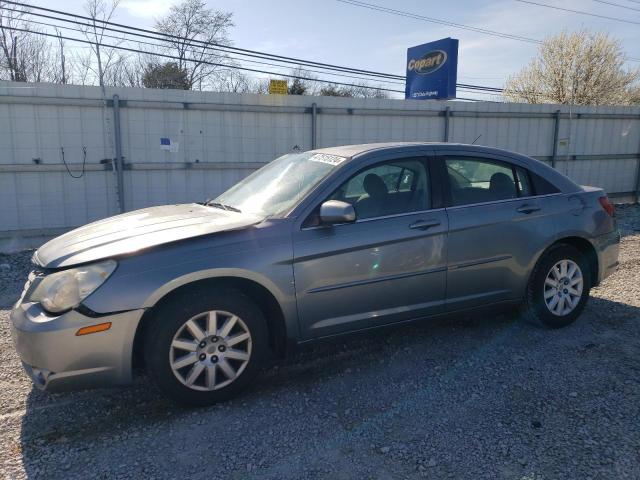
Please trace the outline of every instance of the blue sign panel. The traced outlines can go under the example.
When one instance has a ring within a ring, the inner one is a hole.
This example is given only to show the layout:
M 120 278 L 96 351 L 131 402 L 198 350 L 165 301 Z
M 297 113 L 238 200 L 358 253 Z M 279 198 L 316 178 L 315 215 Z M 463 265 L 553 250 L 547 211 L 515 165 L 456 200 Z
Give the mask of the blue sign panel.
M 407 52 L 407 65 L 405 95 L 405 99 L 444 99 L 455 98 L 456 92 L 458 45 L 458 39 L 446 38 L 440 40 L 409 48 Z

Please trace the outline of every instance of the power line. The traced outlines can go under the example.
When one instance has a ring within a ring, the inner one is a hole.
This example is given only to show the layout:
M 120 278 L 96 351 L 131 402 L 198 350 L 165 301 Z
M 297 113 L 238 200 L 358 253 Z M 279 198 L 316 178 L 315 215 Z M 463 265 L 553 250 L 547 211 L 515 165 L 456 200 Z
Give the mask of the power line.
M 277 76 L 312 81 L 316 81 L 343 86 L 400 93 L 404 93 L 404 90 L 396 90 L 387 88 L 362 85 L 313 78 L 296 75 L 286 74 L 238 66 L 205 61 L 196 60 L 191 58 L 183 58 L 182 60 L 190 62 L 196 62 L 207 65 L 221 67 L 226 70 L 235 69 Z M 11 28 L 0 25 L 0 29 L 4 30 L 15 31 L 50 37 L 61 38 L 65 40 L 78 42 L 87 44 L 98 45 L 98 42 L 59 35 L 20 28 Z M 137 53 L 146 54 L 176 60 L 181 60 L 178 56 L 146 51 L 118 45 L 99 43 L 99 45 L 105 48 L 109 48 Z
M 361 85 L 322 79 L 320 78 L 312 78 L 299 75 L 292 75 L 269 71 L 244 67 L 222 63 L 211 62 L 209 61 L 201 63 L 220 67 L 227 71 L 234 69 L 242 70 L 290 78 L 298 78 L 304 80 L 338 85 L 401 93 L 405 91 L 375 86 Z M 490 87 L 461 83 L 456 85 L 461 92 L 472 92 L 477 94 L 492 95 L 503 93 L 503 89 L 496 87 Z M 141 30 L 152 34 L 152 36 L 129 32 L 125 30 L 120 30 L 105 26 L 113 22 L 99 21 L 106 25 L 100 28 L 106 30 L 156 40 L 162 41 L 165 39 L 154 36 L 160 34 L 157 32 L 130 27 L 126 25 L 116 24 L 128 29 L 129 28 L 137 31 Z M 135 49 L 118 45 L 111 45 L 100 43 L 103 47 L 116 49 L 149 55 L 180 60 L 180 57 L 153 52 L 140 49 Z M 18 12 L 41 17 L 70 23 L 86 27 L 94 27 L 86 23 L 32 12 L 25 12 L 17 10 L 11 10 Z M 86 44 L 95 45 L 99 43 L 72 37 L 63 37 L 64 39 Z M 372 72 L 385 77 L 405 80 L 404 76 L 395 75 L 378 72 Z M 246 61 L 270 65 L 279 68 L 287 68 L 287 65 L 277 65 L 264 62 L 243 59 Z M 31 33 L 58 38 L 58 36 L 35 31 L 23 30 Z M 135 41 L 128 38 L 124 38 L 116 37 L 111 35 L 103 34 L 105 37 L 128 41 Z M 364 70 L 354 69 L 328 64 L 337 69 L 342 69 L 369 72 Z M 84 16 L 61 12 L 59 13 L 76 18 L 89 18 Z M 66 26 L 58 25 L 61 28 L 74 31 L 79 31 L 84 33 L 84 31 Z M 270 54 L 254 51 L 260 55 L 260 58 L 270 58 Z M 49 26 L 50 25 L 30 19 L 25 21 L 37 24 Z M 137 41 L 138 43 L 142 43 L 156 47 L 162 46 L 154 43 Z M 17 5 L 28 5 L 13 1 L 5 0 L 5 2 Z M 58 13 L 58 11 L 41 7 L 36 7 L 41 9 Z M 196 63 L 196 59 L 184 58 L 183 60 Z M 284 63 L 294 63 L 280 60 L 280 56 L 273 61 L 278 61 Z M 192 40 L 174 36 L 169 37 L 181 40 Z M 209 43 L 199 41 L 208 48 L 211 48 Z M 329 72 L 321 72 L 330 75 L 340 75 Z M 214 49 L 213 50 L 230 53 L 218 48 Z M 229 57 L 234 60 L 240 60 L 235 57 Z M 360 77 L 349 77 L 351 78 L 364 79 Z M 377 78 L 378 81 L 387 82 Z M 253 57 L 256 55 L 249 55 Z
M 44 26 L 48 27 L 52 26 L 71 31 L 86 33 L 82 28 L 75 28 L 63 25 L 54 25 L 30 19 L 21 19 L 24 21 L 31 24 Z M 118 40 L 124 40 L 154 47 L 166 47 L 166 45 L 162 45 L 155 43 L 129 39 L 103 33 L 100 37 Z M 310 69 L 305 69 L 305 72 L 325 74 L 360 80 L 371 80 L 361 76 L 357 76 L 340 73 L 334 73 Z M 291 68 L 290 65 L 280 65 L 272 63 L 246 59 L 240 59 L 229 55 L 229 60 L 240 60 L 247 62 L 263 65 L 271 66 L 279 68 Z M 93 27 L 81 22 L 55 17 L 48 15 L 26 12 L 29 15 L 34 15 L 40 17 L 67 22 L 88 27 Z M 383 83 L 399 85 L 405 85 L 395 80 L 385 80 L 377 77 L 375 81 Z M 124 31 L 105 27 L 103 28 L 108 31 L 113 31 L 130 34 Z M 4 9 L 10 11 L 24 13 L 20 10 L 13 9 L 4 7 Z M 152 55 L 153 51 L 148 53 Z M 144 37 L 151 38 L 145 35 Z M 231 67 L 234 65 L 227 65 Z
M 505 33 L 477 27 L 470 26 L 432 17 L 429 17 L 405 11 L 394 9 L 357 0 L 335 0 L 339 2 L 359 7 L 391 14 L 404 17 L 411 18 L 461 29 L 508 39 L 516 40 L 528 43 L 538 44 L 542 43 L 541 41 L 523 36 Z
M 236 69 L 291 78 L 298 78 L 303 80 L 314 81 L 344 86 L 400 93 L 404 93 L 404 90 L 397 90 L 380 87 L 367 86 L 306 77 L 288 74 L 284 74 L 249 68 L 237 66 L 204 61 L 201 62 L 197 60 L 189 58 L 183 60 L 190 62 L 198 62 L 209 65 L 221 67 L 226 70 Z M 61 38 L 65 40 L 78 42 L 97 46 L 97 42 L 60 35 L 19 28 L 11 28 L 0 25 L 0 30 L 5 30 L 16 31 L 49 37 Z M 178 56 L 146 51 L 123 46 L 100 43 L 101 47 L 138 53 L 148 54 L 154 56 L 171 59 L 179 59 Z M 480 91 L 470 90 L 476 93 L 493 94 L 498 93 L 491 91 Z M 459 98 L 463 100 L 478 100 L 476 99 Z M 460 91 L 471 91 L 463 87 Z M 484 87 L 488 89 L 493 87 Z
M 636 21 L 602 15 L 583 11 L 576 10 L 560 7 L 553 5 L 544 4 L 535 2 L 528 0 L 515 0 L 521 3 L 529 4 L 552 9 L 573 13 L 585 15 L 599 18 L 621 22 L 631 24 L 640 25 L 640 22 Z
M 254 56 L 257 55 L 261 58 L 277 59 L 281 61 L 286 61 L 300 65 L 314 66 L 329 69 L 335 69 L 346 72 L 366 74 L 372 76 L 380 76 L 389 78 L 391 74 L 361 69 L 341 66 L 325 63 L 268 53 L 226 45 L 214 42 L 207 42 L 195 39 L 188 39 L 183 37 L 127 25 L 93 18 L 82 15 L 69 13 L 62 11 L 10 0 L 1 0 L 5 3 L 57 14 L 90 21 L 134 31 L 152 35 L 152 39 L 164 40 L 171 39 L 181 41 L 187 40 L 193 44 L 197 44 L 211 50 L 222 51 L 229 53 L 236 53 L 240 55 Z M 404 79 L 399 75 L 391 75 L 399 79 Z M 143 37 L 145 35 L 140 35 L 129 32 L 129 34 Z
M 336 0 L 336 1 L 347 4 L 394 15 L 444 25 L 502 38 L 514 40 L 535 44 L 542 44 L 541 40 L 485 29 L 469 26 L 431 17 L 428 17 L 405 11 L 398 10 L 364 2 L 359 0 Z M 640 58 L 626 57 L 626 61 L 640 62 Z M 554 8 L 552 6 L 540 4 L 535 4 Z M 516 0 L 520 2 L 525 0 Z M 527 3 L 535 3 L 533 2 L 524 2 Z
M 363 75 L 377 75 L 376 80 L 385 83 L 394 83 L 380 79 L 385 78 L 404 81 L 404 76 L 340 66 L 298 59 L 294 62 L 280 59 L 289 58 L 252 50 L 240 49 L 239 50 L 253 52 L 258 55 L 242 53 L 230 52 L 224 49 L 233 50 L 238 50 L 236 47 L 221 46 L 214 48 L 210 43 L 181 37 L 110 22 L 99 20 L 105 26 L 100 28 L 105 30 L 155 40 L 168 41 L 164 38 L 158 38 L 158 36 L 169 37 L 178 40 L 188 40 L 193 43 L 202 44 L 205 48 L 224 53 L 232 53 L 246 56 L 270 59 L 276 57 L 273 61 L 298 65 L 298 61 L 308 64 L 328 65 L 332 71 L 362 72 Z M 93 25 L 65 18 L 61 18 L 39 13 L 11 9 L 5 8 L 8 10 L 88 27 L 93 27 Z M 495 87 L 489 87 L 467 84 L 458 84 L 459 87 L 475 90 L 483 90 L 501 94 L 502 89 Z M 92 20 L 88 17 L 37 6 L 33 8 L 58 14 L 62 14 L 71 17 Z M 123 28 L 147 33 L 135 33 L 106 26 L 107 25 L 116 25 Z M 286 65 L 276 65 L 269 63 L 243 59 L 247 61 L 270 65 L 279 68 L 286 68 Z M 7 3 L 22 6 L 31 7 L 30 5 L 18 2 L 3 0 Z M 324 81 L 322 80 L 290 75 L 288 77 L 306 79 L 312 81 Z M 159 47 L 158 44 L 135 40 L 139 43 Z M 82 32 L 84 31 L 60 25 L 60 28 Z M 314 71 L 313 72 L 339 76 L 338 74 Z M 111 35 L 104 34 L 105 37 L 119 39 Z M 236 68 L 232 65 L 221 64 L 229 68 Z M 349 77 L 364 80 L 372 80 L 359 77 Z M 262 73 L 277 74 L 273 72 L 266 72 L 255 70 Z M 43 24 L 30 19 L 28 21 L 38 24 Z M 154 52 L 143 52 L 152 55 Z M 238 58 L 230 57 L 234 60 L 239 60 Z M 284 77 L 289 75 L 278 74 Z M 368 87 L 375 89 L 379 87 Z M 130 38 L 125 40 L 132 41 Z M 250 71 L 253 69 L 244 69 Z M 387 89 L 391 91 L 400 91 Z
M 607 1 L 603 0 L 592 0 L 595 2 L 614 6 L 631 10 L 640 12 L 640 8 L 637 8 L 624 5 L 617 3 Z
M 296 66 L 307 65 L 316 65 L 322 69 L 341 72 L 350 72 L 370 76 L 376 76 L 376 81 L 384 83 L 395 83 L 381 78 L 405 81 L 404 76 L 353 68 L 272 54 L 191 39 L 97 19 L 95 21 L 104 25 L 101 29 L 138 37 L 167 42 L 171 39 L 183 41 L 187 40 L 193 44 L 198 44 L 209 50 L 255 58 L 266 59 L 273 61 L 292 64 Z M 367 86 L 280 73 L 231 65 L 223 63 L 203 62 L 210 65 L 219 66 L 227 70 L 235 69 L 318 82 L 393 92 L 404 93 L 403 91 L 388 88 Z M 94 20 L 89 17 L 8 0 L 2 0 L 6 3 L 68 16 L 77 19 Z M 457 84 L 460 90 L 486 94 L 499 94 L 503 92 L 502 88 L 465 84 Z M 83 22 L 27 11 L 11 10 L 27 14 L 88 27 L 94 27 Z M 180 57 L 173 56 L 137 49 L 101 44 L 106 47 L 180 60 Z M 312 72 L 371 81 L 371 79 L 335 73 L 312 70 Z M 290 68 L 286 66 L 246 59 L 241 59 L 247 62 L 262 64 L 282 68 Z M 124 40 L 131 41 L 156 47 L 162 47 L 158 44 L 125 38 Z M 95 44 L 96 43 L 70 37 L 63 37 L 68 40 L 83 43 Z M 337 0 L 346 3 L 365 3 L 352 0 Z M 60 25 L 60 28 L 76 31 L 82 30 Z M 117 26 L 128 30 L 123 30 L 106 26 L 109 25 Z M 44 25 L 29 18 L 29 22 Z M 228 55 L 231 60 L 242 60 Z M 385 8 L 394 12 L 414 15 Z M 104 34 L 109 38 L 121 38 Z M 195 60 L 186 58 L 186 61 L 195 62 Z M 414 16 L 423 19 L 428 17 Z M 381 9 L 385 7 L 373 6 Z M 30 32 L 37 34 L 41 32 Z

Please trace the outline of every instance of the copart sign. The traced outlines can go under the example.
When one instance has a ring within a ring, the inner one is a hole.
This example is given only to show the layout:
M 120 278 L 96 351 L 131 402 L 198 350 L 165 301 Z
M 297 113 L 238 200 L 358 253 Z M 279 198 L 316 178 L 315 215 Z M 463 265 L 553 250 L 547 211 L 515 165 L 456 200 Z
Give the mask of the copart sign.
M 405 99 L 446 99 L 455 98 L 456 92 L 458 39 L 447 38 L 444 39 L 409 48 L 407 52 L 406 78 Z

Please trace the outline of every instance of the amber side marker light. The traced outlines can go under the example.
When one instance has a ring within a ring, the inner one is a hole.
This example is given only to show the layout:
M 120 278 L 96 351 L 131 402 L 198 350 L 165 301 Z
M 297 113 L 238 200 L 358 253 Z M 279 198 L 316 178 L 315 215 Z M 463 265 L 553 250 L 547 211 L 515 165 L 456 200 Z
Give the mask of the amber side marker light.
M 110 329 L 112 324 L 111 322 L 104 323 L 93 325 L 81 328 L 76 332 L 76 336 L 88 335 L 89 334 L 105 331 Z

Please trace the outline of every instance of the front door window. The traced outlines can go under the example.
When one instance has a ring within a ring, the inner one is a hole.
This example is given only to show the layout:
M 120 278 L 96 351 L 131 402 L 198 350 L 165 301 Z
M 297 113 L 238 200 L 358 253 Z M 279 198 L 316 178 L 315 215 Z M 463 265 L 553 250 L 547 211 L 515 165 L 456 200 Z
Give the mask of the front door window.
M 352 177 L 342 185 L 329 198 L 344 201 L 353 204 L 358 220 L 428 210 L 430 203 L 427 173 L 424 164 L 419 160 L 413 159 L 385 163 L 368 168 Z

